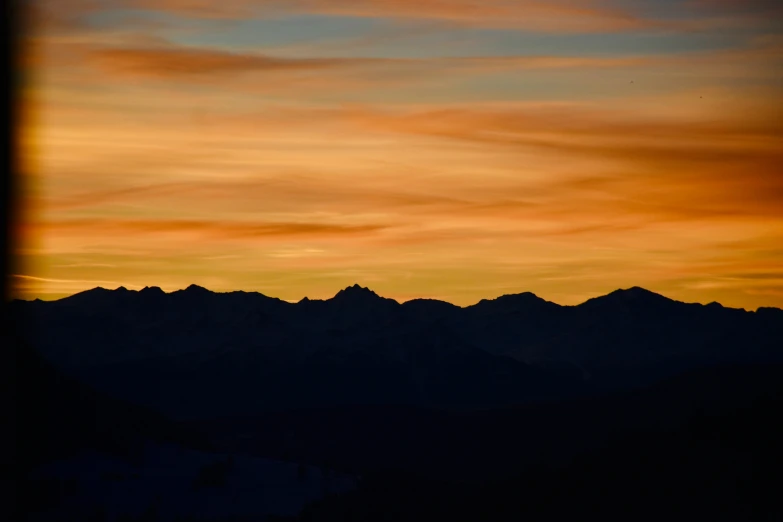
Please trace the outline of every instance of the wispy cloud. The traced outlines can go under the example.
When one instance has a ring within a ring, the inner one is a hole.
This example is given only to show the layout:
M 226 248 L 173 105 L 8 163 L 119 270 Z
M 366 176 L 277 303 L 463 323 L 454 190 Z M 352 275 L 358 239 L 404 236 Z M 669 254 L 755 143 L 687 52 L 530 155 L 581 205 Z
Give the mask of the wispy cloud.
M 280 71 L 315 70 L 375 65 L 393 62 L 393 60 L 375 59 L 371 60 L 358 58 L 354 59 L 284 58 L 274 57 L 257 54 L 246 54 L 223 52 L 205 49 L 163 48 L 134 49 L 124 48 L 96 49 L 90 56 L 95 64 L 109 71 L 134 75 L 166 77 L 209 75 L 255 71 Z
M 53 265 L 53 268 L 115 268 L 118 266 L 113 264 L 99 263 L 71 263 L 68 264 Z
M 70 279 L 64 279 L 48 278 L 19 274 L 12 274 L 12 277 L 18 279 L 25 281 L 53 283 L 60 283 L 84 285 L 84 284 L 91 285 L 108 285 L 125 286 L 131 288 L 142 288 L 142 286 L 129 284 L 124 285 L 116 281 L 98 280 Z
M 145 234 L 192 233 L 223 238 L 247 237 L 252 238 L 275 237 L 315 237 L 370 234 L 384 229 L 385 225 L 347 225 L 320 223 L 246 223 L 231 221 L 177 220 L 149 220 L 71 219 L 73 220 L 39 223 L 31 225 L 49 232 L 66 235 L 70 233 L 103 236 L 110 234 Z
M 630 68 L 654 65 L 661 62 L 662 57 L 650 56 L 622 57 L 558 56 L 513 56 L 453 57 L 418 59 L 365 58 L 294 58 L 264 55 L 256 53 L 235 53 L 212 50 L 168 46 L 155 48 L 98 47 L 87 53 L 88 63 L 109 73 L 125 76 L 192 80 L 202 78 L 215 83 L 222 83 L 229 77 L 244 74 L 277 74 L 313 72 L 329 75 L 353 74 L 354 81 L 361 79 L 354 76 L 360 72 L 370 81 L 376 74 L 378 84 L 383 84 L 391 73 L 405 77 L 410 81 L 431 78 L 436 74 L 483 74 L 507 71 L 530 71 L 572 69 Z M 324 78 L 318 78 L 317 83 L 323 84 Z

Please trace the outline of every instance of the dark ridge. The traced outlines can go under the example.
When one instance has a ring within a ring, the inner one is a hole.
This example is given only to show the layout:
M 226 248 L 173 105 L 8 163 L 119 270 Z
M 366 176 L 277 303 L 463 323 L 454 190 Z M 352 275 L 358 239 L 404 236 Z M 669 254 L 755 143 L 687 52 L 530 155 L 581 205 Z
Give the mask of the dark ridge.
M 403 302 L 405 303 L 401 303 L 405 305 L 414 304 L 431 304 L 435 306 L 441 306 L 441 305 L 450 307 L 459 308 L 455 305 L 446 301 L 441 300 L 437 299 L 425 298 L 416 298 Z
M 140 292 L 140 293 L 150 295 L 165 295 L 165 293 L 160 287 L 154 286 L 152 287 L 144 287 Z
M 516 294 L 506 294 L 493 299 L 483 299 L 477 303 L 465 308 L 487 308 L 494 309 L 498 308 L 518 310 L 526 309 L 531 307 L 544 305 L 547 306 L 561 306 L 550 302 L 530 292 L 524 292 Z
M 254 298 L 266 300 L 273 301 L 285 304 L 292 304 L 280 298 L 267 296 L 267 295 L 260 292 L 254 291 L 249 292 L 240 290 L 239 291 L 219 292 L 212 292 L 207 290 L 208 293 L 241 298 L 250 299 Z
M 619 289 L 602 296 L 589 299 L 583 303 L 574 307 L 579 310 L 595 312 L 599 310 L 609 311 L 610 310 L 639 313 L 650 312 L 658 312 L 688 305 L 682 302 L 673 300 L 657 293 L 638 287 L 633 287 L 628 289 Z
M 53 302 L 80 303 L 98 299 L 105 299 L 112 295 L 116 295 L 119 293 L 119 289 L 115 290 L 111 290 L 101 287 L 95 287 L 97 288 L 90 289 L 65 297 L 56 300 Z
M 407 301 L 401 304 L 405 309 L 417 311 L 444 312 L 450 312 L 460 310 L 461 308 L 449 302 L 440 300 L 420 298 Z
M 60 300 L 65 299 L 75 298 L 81 296 L 94 295 L 105 294 L 111 292 L 115 292 L 99 286 L 92 289 L 85 290 L 77 293 L 70 296 L 65 297 Z
M 738 312 L 747 312 L 741 308 L 730 308 L 714 301 L 705 305 L 700 303 L 689 303 L 672 299 L 662 295 L 637 286 L 626 289 L 618 289 L 606 295 L 589 299 L 576 307 L 591 309 L 600 306 L 618 307 L 640 311 L 660 311 L 666 309 L 676 309 L 684 307 L 702 307 L 708 309 Z
M 597 297 L 588 301 L 588 302 L 600 299 L 620 299 L 628 301 L 634 300 L 637 301 L 660 301 L 677 302 L 662 295 L 637 286 L 626 289 L 617 289 L 604 296 Z

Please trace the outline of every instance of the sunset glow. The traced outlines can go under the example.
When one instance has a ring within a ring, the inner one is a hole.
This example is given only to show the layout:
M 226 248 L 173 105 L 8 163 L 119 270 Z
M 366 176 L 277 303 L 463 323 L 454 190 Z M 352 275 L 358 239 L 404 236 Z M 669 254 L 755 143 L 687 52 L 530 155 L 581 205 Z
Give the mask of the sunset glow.
M 326 298 L 354 282 L 399 301 L 426 296 L 465 305 L 504 294 L 528 291 L 560 304 L 574 304 L 618 288 L 640 286 L 676 299 L 748 308 L 783 305 L 783 3 L 770 0 L 575 0 L 571 1 L 461 0 L 31 0 L 24 58 L 23 205 L 25 210 L 15 283 L 19 297 L 54 299 L 96 286 L 138 288 L 155 285 L 169 292 L 195 283 L 216 291 L 247 290 L 285 299 Z

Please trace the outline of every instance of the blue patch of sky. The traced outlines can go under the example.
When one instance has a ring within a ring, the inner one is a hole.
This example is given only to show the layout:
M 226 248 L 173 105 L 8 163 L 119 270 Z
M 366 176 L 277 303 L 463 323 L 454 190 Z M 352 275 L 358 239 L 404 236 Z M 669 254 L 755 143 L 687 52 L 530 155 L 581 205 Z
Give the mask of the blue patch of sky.
M 84 16 L 82 21 L 94 28 L 101 29 L 132 28 L 144 24 L 159 24 L 162 26 L 170 26 L 181 25 L 185 23 L 189 25 L 205 25 L 214 23 L 214 21 L 188 20 L 166 13 L 155 11 L 124 9 L 106 9 L 88 13 Z
M 758 32 L 748 30 L 687 32 L 640 32 L 581 34 L 556 34 L 504 29 L 459 28 L 443 23 L 372 18 L 308 15 L 232 20 L 202 20 L 149 11 L 113 10 L 95 14 L 88 21 L 95 26 L 115 27 L 144 22 L 158 25 L 155 34 L 181 46 L 218 49 L 228 51 L 255 51 L 294 57 L 347 57 L 420 58 L 534 55 L 562 55 L 567 56 L 665 54 L 718 50 L 741 47 Z
M 745 39 L 744 35 L 712 34 L 674 34 L 632 33 L 610 34 L 546 34 L 521 31 L 477 29 L 466 29 L 412 38 L 384 44 L 384 52 L 413 57 L 438 56 L 474 56 L 561 55 L 572 56 L 662 54 L 725 49 L 741 45 Z
M 633 14 L 637 17 L 644 19 L 671 20 L 682 20 L 693 19 L 711 12 L 704 7 L 699 8 L 698 4 L 690 0 L 611 0 L 606 3 L 606 6 Z
M 257 19 L 237 21 L 230 26 L 209 29 L 197 34 L 182 35 L 175 40 L 184 45 L 217 47 L 229 49 L 268 48 L 283 48 L 306 44 L 333 41 L 353 37 L 363 37 L 385 29 L 388 24 L 385 20 L 370 19 L 330 17 L 304 15 L 273 19 Z
M 365 36 L 387 29 L 390 24 L 387 20 L 380 19 L 333 17 L 304 15 L 246 19 L 202 19 L 179 16 L 166 12 L 138 10 L 112 10 L 99 12 L 89 16 L 86 21 L 95 27 L 112 28 L 148 23 L 157 24 L 157 35 L 166 38 L 179 45 L 193 47 L 204 47 L 228 50 L 240 50 L 284 47 Z
M 752 34 L 746 31 L 681 33 L 646 33 L 642 32 L 603 34 L 548 34 L 517 30 L 503 30 L 459 28 L 443 24 L 430 24 L 419 22 L 405 22 L 380 19 L 306 15 L 286 18 L 244 20 L 212 26 L 205 25 L 198 31 L 172 33 L 171 40 L 181 45 L 241 50 L 277 50 L 281 53 L 293 56 L 340 56 L 398 58 L 432 58 L 452 56 L 569 55 L 622 55 L 670 53 L 719 50 L 743 45 Z
M 496 102 L 566 101 L 585 101 L 614 100 L 641 96 L 646 97 L 678 92 L 695 92 L 701 89 L 708 89 L 718 84 L 723 88 L 743 89 L 749 86 L 765 85 L 762 79 L 732 76 L 730 72 L 693 70 L 686 67 L 667 71 L 643 68 L 610 68 L 598 70 L 572 69 L 509 71 L 468 76 L 425 76 L 406 84 L 394 83 L 387 86 L 381 82 L 368 88 L 345 91 L 330 89 L 308 95 L 308 101 L 331 103 L 381 103 L 385 105 L 408 105 L 413 99 L 418 103 L 449 104 Z

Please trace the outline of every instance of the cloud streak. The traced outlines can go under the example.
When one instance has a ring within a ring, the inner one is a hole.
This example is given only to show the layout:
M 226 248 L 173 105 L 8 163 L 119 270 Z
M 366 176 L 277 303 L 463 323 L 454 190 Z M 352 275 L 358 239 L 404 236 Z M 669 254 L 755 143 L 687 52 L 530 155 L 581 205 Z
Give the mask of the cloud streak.
M 318 72 L 325 73 L 363 69 L 373 71 L 383 68 L 403 74 L 407 72 L 431 75 L 438 72 L 489 73 L 503 71 L 623 68 L 638 67 L 655 63 L 656 57 L 508 56 L 456 57 L 418 59 L 362 58 L 301 58 L 279 57 L 250 53 L 233 53 L 202 49 L 169 48 L 97 48 L 89 53 L 89 61 L 95 66 L 110 73 L 167 79 L 203 77 L 215 79 L 215 75 L 220 75 L 218 81 L 228 75 L 256 73 Z
M 383 230 L 386 226 L 373 224 L 367 225 L 346 225 L 322 223 L 246 223 L 230 221 L 180 220 L 152 219 L 141 220 L 135 219 L 116 220 L 102 219 L 71 220 L 37 223 L 30 226 L 61 235 L 74 234 L 88 236 L 103 236 L 117 234 L 127 235 L 184 234 L 194 234 L 222 239 L 241 238 L 312 237 L 324 237 L 371 234 Z
M 161 48 L 134 49 L 130 48 L 106 48 L 94 50 L 91 54 L 91 60 L 98 66 L 113 72 L 145 76 L 170 77 L 250 72 L 301 71 L 315 71 L 327 69 L 382 65 L 396 62 L 392 60 L 376 59 L 281 58 L 255 54 L 246 54 L 223 52 L 205 49 Z

